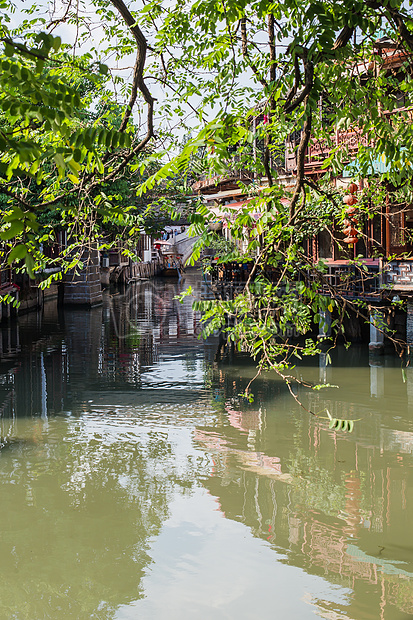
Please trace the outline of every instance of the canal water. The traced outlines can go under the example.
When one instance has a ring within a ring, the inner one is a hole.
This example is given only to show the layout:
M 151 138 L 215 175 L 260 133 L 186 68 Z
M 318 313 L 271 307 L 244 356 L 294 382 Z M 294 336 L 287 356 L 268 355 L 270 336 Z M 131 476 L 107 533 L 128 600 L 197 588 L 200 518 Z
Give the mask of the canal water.
M 323 418 L 316 419 L 299 408 L 277 376 L 267 374 L 255 383 L 255 402 L 249 406 L 238 397 L 255 370 L 245 358 L 216 362 L 217 341 L 199 341 L 199 316 L 192 312 L 189 298 L 181 305 L 173 297 L 188 283 L 199 293 L 202 287 L 198 276 L 189 275 L 183 285 L 170 281 L 149 281 L 131 285 L 124 294 L 106 295 L 102 308 L 58 311 L 52 303 L 41 314 L 20 316 L 18 323 L 0 329 L 0 402 L 0 619 L 21 620 L 250 619 L 402 620 L 413 617 L 413 370 L 402 371 L 399 361 L 392 355 L 369 361 L 364 347 L 336 351 L 328 368 L 316 359 L 295 371 L 306 380 L 339 385 L 316 392 L 301 389 L 300 398 Z M 328 430 L 327 410 L 335 417 L 357 420 L 352 434 Z

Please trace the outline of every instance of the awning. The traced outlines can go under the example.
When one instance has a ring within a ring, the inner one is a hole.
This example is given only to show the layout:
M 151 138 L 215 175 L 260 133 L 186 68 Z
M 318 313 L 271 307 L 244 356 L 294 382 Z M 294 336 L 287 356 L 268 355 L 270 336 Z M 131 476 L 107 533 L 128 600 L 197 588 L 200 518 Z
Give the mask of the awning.
M 218 219 L 224 222 L 224 229 L 226 226 L 226 221 L 234 221 L 238 211 L 245 207 L 251 202 L 255 200 L 254 209 L 250 214 L 256 221 L 263 215 L 264 211 L 257 211 L 256 208 L 260 206 L 257 202 L 258 196 L 253 198 L 248 198 L 241 201 L 213 207 L 209 209 Z M 290 200 L 286 198 L 281 198 L 280 201 L 284 206 L 289 206 Z
M 221 205 L 222 208 L 225 209 L 231 208 L 232 209 L 239 209 L 246 206 L 252 199 L 251 198 L 249 199 L 245 199 L 245 200 L 233 203 L 230 203 L 225 205 Z

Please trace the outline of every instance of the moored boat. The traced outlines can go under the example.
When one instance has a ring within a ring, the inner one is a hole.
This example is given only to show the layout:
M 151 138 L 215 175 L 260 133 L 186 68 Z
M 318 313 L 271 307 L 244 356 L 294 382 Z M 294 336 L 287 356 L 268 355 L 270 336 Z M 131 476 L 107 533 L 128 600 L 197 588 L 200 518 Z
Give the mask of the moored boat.
M 173 277 L 180 278 L 184 272 L 184 268 L 182 262 L 182 256 L 172 253 L 164 253 L 162 256 L 163 261 L 163 265 L 161 267 L 161 275 L 165 277 Z

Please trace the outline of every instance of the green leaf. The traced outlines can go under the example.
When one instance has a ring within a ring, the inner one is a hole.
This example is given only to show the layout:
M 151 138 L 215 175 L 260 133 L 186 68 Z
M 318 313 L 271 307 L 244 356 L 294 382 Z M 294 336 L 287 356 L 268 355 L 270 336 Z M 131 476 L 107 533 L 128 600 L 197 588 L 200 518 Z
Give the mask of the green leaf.
M 81 169 L 81 165 L 73 158 L 74 159 L 69 159 L 67 162 L 68 166 L 76 173 L 80 171 Z
M 97 157 L 96 159 L 98 172 L 101 174 L 104 174 L 104 166 L 101 160 Z
M 18 206 L 14 206 L 12 211 L 5 214 L 4 218 L 3 218 L 5 222 L 10 222 L 17 219 L 21 219 L 25 216 L 23 212 Z
M 30 278 L 33 279 L 35 278 L 34 271 L 33 272 L 35 262 L 34 261 L 33 256 L 29 253 L 27 253 L 25 257 L 25 263 L 27 272 Z
M 20 244 L 13 248 L 8 257 L 7 261 L 9 265 L 11 265 L 13 261 L 17 260 L 22 259 L 26 256 L 27 252 L 27 248 L 24 244 Z
M 53 158 L 57 166 L 63 169 L 67 168 L 63 157 L 61 153 L 56 153 Z
M 62 41 L 60 36 L 57 36 L 53 38 L 53 48 L 56 52 L 60 49 Z
M 14 46 L 10 45 L 9 43 L 5 43 L 5 47 L 4 52 L 5 56 L 10 57 L 12 57 L 14 54 Z
M 14 220 L 8 229 L 0 233 L 0 239 L 5 240 L 9 240 L 15 237 L 23 232 L 24 228 L 24 223 L 19 220 Z

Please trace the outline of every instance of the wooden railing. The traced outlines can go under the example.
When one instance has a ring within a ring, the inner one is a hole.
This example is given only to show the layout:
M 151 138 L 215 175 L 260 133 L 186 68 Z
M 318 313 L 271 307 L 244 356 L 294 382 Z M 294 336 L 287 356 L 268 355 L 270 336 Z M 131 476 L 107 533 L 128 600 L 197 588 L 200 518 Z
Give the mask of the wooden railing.
M 360 145 L 368 146 L 368 141 L 367 136 L 362 134 L 361 131 L 349 131 L 345 132 L 336 132 L 332 141 L 329 145 L 326 141 L 316 141 L 310 144 L 308 148 L 306 165 L 310 165 L 323 161 L 331 152 L 335 148 L 339 146 L 344 146 L 348 148 L 349 152 L 357 151 Z
M 345 131 L 337 131 L 331 134 L 329 141 L 325 140 L 313 140 L 309 145 L 307 151 L 305 165 L 308 168 L 314 168 L 318 166 L 331 154 L 332 150 L 340 146 L 346 147 L 350 155 L 356 154 L 360 146 L 369 146 L 368 136 L 356 128 Z M 404 113 L 408 123 L 413 120 L 413 107 L 401 107 L 393 110 L 384 112 L 383 115 L 391 125 L 397 117 Z M 286 170 L 290 172 L 296 170 L 296 144 L 287 141 L 286 146 L 286 155 L 285 159 Z
M 379 260 L 370 259 L 362 262 L 360 265 L 349 264 L 348 261 L 336 261 L 327 263 L 327 271 L 323 275 L 323 282 L 321 285 L 321 292 L 327 295 L 338 295 L 350 299 L 377 300 L 381 295 L 383 278 L 382 275 L 382 267 Z
M 225 174 L 219 175 L 206 176 L 204 175 L 197 181 L 192 185 L 192 189 L 195 191 L 217 186 L 221 184 L 233 181 L 234 182 L 239 180 L 244 181 L 250 181 L 253 177 L 253 173 L 246 170 L 233 170 L 229 169 Z

